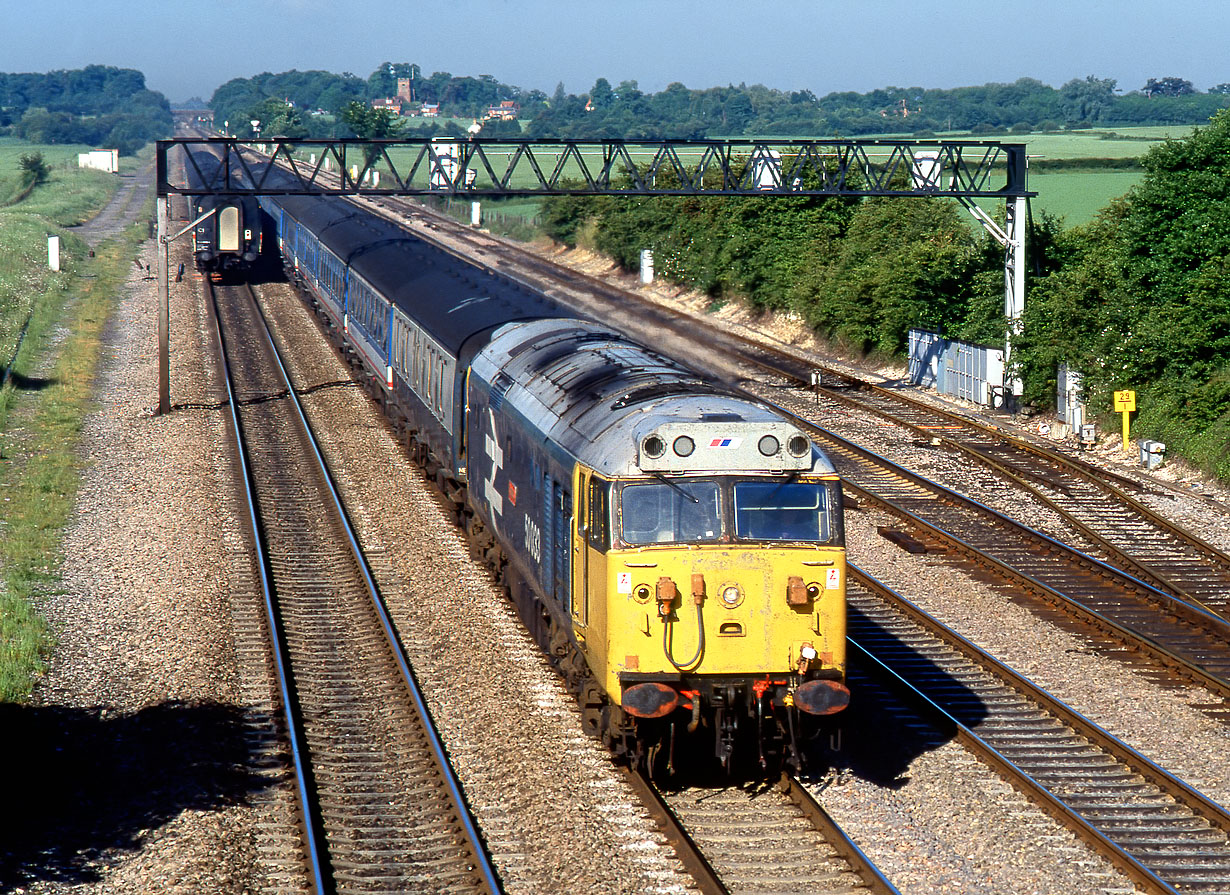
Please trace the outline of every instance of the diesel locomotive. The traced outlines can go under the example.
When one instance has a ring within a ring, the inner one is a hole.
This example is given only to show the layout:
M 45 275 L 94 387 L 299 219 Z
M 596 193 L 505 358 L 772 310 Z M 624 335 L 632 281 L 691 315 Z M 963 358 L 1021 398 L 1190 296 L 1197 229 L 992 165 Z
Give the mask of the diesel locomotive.
M 831 464 L 803 432 L 768 406 L 694 372 L 519 284 L 463 263 L 383 219 L 340 199 L 264 197 L 286 268 L 315 302 L 422 464 L 432 472 L 475 545 L 495 568 L 530 631 L 549 654 L 581 704 L 585 726 L 630 760 L 661 770 L 708 753 L 729 768 L 740 754 L 801 765 L 803 738 L 830 729 L 850 698 L 845 683 L 845 559 L 840 482 Z

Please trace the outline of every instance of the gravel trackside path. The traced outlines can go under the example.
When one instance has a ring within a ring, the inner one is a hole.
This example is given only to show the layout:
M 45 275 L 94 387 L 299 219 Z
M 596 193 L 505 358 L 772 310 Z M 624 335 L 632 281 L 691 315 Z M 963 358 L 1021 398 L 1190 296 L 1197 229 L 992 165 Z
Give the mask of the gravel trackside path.
M 191 278 L 172 286 L 172 391 L 176 412 L 156 417 L 156 283 L 135 268 L 105 337 L 96 411 L 85 422 L 82 440 L 83 478 L 74 519 L 65 535 L 62 583 L 41 607 L 58 642 L 47 673 L 27 706 L 0 705 L 4 741 L 13 758 L 7 776 L 19 778 L 19 822 L 0 839 L 0 892 L 244 892 L 254 890 L 254 838 L 251 834 L 278 800 L 278 766 L 257 764 L 264 706 L 237 679 L 231 627 L 232 603 L 228 569 L 234 538 L 222 525 L 223 419 L 204 358 L 206 332 Z M 156 268 L 153 243 L 145 244 L 140 261 Z

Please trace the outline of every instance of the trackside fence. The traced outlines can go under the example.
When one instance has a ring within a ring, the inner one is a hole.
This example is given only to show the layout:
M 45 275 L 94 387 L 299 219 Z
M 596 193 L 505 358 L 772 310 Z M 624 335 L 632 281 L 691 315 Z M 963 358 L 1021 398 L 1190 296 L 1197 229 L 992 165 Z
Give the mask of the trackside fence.
M 910 329 L 909 334 L 909 380 L 911 384 L 935 388 L 939 392 L 989 407 L 1001 407 L 1004 393 L 1004 350 L 945 338 L 938 333 L 920 329 Z

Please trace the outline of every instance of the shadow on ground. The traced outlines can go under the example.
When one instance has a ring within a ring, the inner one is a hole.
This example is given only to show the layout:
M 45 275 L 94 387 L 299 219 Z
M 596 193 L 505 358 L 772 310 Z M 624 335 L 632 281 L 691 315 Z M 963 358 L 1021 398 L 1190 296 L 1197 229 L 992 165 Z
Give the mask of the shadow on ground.
M 102 867 L 123 852 L 140 848 L 143 836 L 187 810 L 214 809 L 242 802 L 269 783 L 247 765 L 243 711 L 230 705 L 167 702 L 130 714 L 108 714 L 106 710 L 0 704 L 0 752 L 3 756 L 4 783 L 0 785 L 0 894 L 39 882 L 79 884 L 99 881 Z
M 29 377 L 13 372 L 10 377 L 10 380 L 13 384 L 14 388 L 21 391 L 40 391 L 50 387 L 56 384 L 58 380 L 53 378 Z

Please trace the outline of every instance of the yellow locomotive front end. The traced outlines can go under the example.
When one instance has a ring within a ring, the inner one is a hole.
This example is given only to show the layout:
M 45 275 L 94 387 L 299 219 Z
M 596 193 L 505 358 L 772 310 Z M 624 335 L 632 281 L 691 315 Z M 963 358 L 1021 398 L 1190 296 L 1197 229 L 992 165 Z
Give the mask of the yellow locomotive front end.
M 841 711 L 850 699 L 845 684 L 846 576 L 840 481 L 803 433 L 784 422 L 660 424 L 639 440 L 638 475 L 607 478 L 580 468 L 575 493 L 584 496 L 575 534 L 576 633 L 592 669 L 603 671 L 602 687 L 640 738 L 655 729 L 673 745 L 677 729 L 714 737 L 717 756 L 727 765 L 740 740 L 756 738 L 763 755 L 776 744 L 798 762 L 796 732 L 802 714 L 816 721 Z

